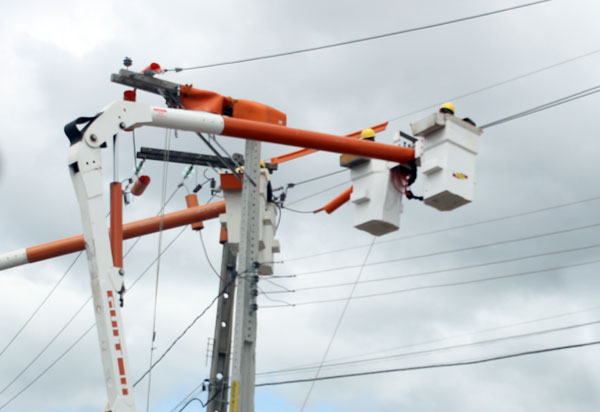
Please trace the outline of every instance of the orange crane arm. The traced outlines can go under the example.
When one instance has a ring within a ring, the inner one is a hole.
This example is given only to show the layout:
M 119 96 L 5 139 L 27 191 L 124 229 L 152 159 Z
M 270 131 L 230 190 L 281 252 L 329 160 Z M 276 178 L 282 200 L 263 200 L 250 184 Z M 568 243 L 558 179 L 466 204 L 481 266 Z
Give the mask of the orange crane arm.
M 286 162 L 307 155 L 308 155 L 318 151 L 314 149 L 303 148 L 289 153 L 271 158 L 270 164 L 274 165 Z M 370 127 L 377 133 L 383 131 L 387 128 L 388 122 L 386 122 Z M 361 130 L 345 135 L 345 137 L 352 138 L 360 138 Z

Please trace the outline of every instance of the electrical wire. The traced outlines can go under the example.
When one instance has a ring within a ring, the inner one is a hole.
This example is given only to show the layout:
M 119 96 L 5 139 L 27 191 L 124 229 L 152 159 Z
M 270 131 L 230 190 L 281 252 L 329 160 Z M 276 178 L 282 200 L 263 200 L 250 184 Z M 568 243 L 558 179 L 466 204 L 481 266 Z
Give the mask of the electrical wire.
M 503 260 L 480 263 L 481 264 L 472 264 L 434 270 L 407 274 L 386 276 L 382 277 L 364 280 L 358 283 L 362 284 L 410 278 L 419 277 L 442 273 L 475 268 L 489 266 L 516 261 L 510 258 L 509 260 Z M 289 290 L 289 293 L 295 293 L 310 290 L 316 290 L 349 286 L 353 283 L 351 282 L 342 282 L 344 283 L 339 283 L 319 285 L 296 288 L 292 290 Z M 516 260 L 524 260 L 525 259 L 539 257 L 539 255 L 531 255 L 517 258 Z M 287 293 L 284 291 L 278 291 L 278 293 Z M 571 250 L 566 251 L 570 252 Z
M 281 206 L 282 211 L 283 210 L 286 210 L 294 213 L 303 214 L 314 214 L 314 211 L 303 211 L 295 209 L 290 208 L 285 206 Z
M 323 365 L 326 360 L 330 350 L 346 312 L 350 302 L 352 299 L 357 285 L 362 275 L 364 267 L 371 253 L 376 237 L 372 238 L 371 246 L 368 250 L 361 267 L 350 292 L 349 296 L 346 298 L 344 306 L 338 320 L 321 361 L 319 366 L 316 371 L 315 375 L 315 379 L 319 377 Z M 310 386 L 301 408 L 300 412 L 304 410 L 314 387 L 316 381 L 317 380 L 313 380 Z
M 51 339 L 33 359 L 7 384 L 0 390 L 0 395 L 4 394 L 6 391 L 8 389 L 31 367 L 56 340 L 75 319 L 87 305 L 91 300 L 91 296 L 86 299 L 86 300 L 75 313 L 58 332 Z
M 288 205 L 285 207 L 289 209 L 288 206 L 291 205 L 301 202 L 305 200 L 316 196 L 326 192 L 332 189 L 352 183 L 351 181 L 344 181 L 344 182 L 334 185 L 317 192 L 312 194 L 293 201 L 286 204 Z
M 425 345 L 442 342 L 459 338 L 470 337 L 477 335 L 520 326 L 576 315 L 600 309 L 600 306 L 597 305 L 580 310 L 557 314 L 515 323 L 507 324 L 498 326 L 456 335 L 442 337 L 394 347 L 351 356 L 342 357 L 332 360 L 332 362 L 339 362 L 357 358 L 361 358 L 365 356 L 376 355 L 387 352 L 395 351 L 412 347 Z M 290 368 L 274 371 L 270 371 L 257 373 L 257 376 L 270 374 L 282 371 L 292 370 Z M 313 367 L 318 364 L 305 364 L 294 367 L 293 369 Z
M 316 181 L 321 179 L 339 174 L 347 171 L 347 169 L 343 169 L 328 173 L 314 177 L 298 182 L 291 183 L 287 184 L 287 188 L 292 188 L 300 185 Z
M 17 398 L 34 384 L 46 373 L 57 363 L 69 352 L 95 327 L 95 324 L 89 328 L 60 355 L 55 360 L 30 382 L 22 389 L 14 395 L 2 405 L 0 405 L 0 410 L 4 409 L 7 406 L 14 400 Z
M 221 291 L 201 313 L 195 317 L 192 321 L 173 341 L 169 346 L 153 364 L 151 364 L 148 370 L 142 374 L 142 376 L 136 380 L 132 387 L 134 387 L 143 380 L 145 376 L 149 375 L 154 368 L 173 348 L 179 341 L 194 325 L 199 319 L 203 317 L 219 298 L 227 291 L 229 287 L 235 280 L 237 276 L 233 276 L 231 280 L 225 285 Z M 242 276 L 242 273 L 237 274 Z
M 9 404 L 24 392 L 36 382 L 44 375 L 69 352 L 97 325 L 94 323 L 78 338 L 74 342 L 74 343 L 63 352 L 47 367 L 30 382 L 20 391 L 0 407 L 0 410 Z M 136 279 L 128 288 L 128 292 L 130 293 L 135 285 L 154 265 L 158 259 L 157 256 Z M 184 232 L 187 228 L 184 227 L 174 239 L 163 249 L 162 253 L 163 255 Z M 67 327 L 65 326 L 61 332 Z M 91 299 L 91 295 L 90 297 L 87 299 Z
M 527 77 L 569 63 L 595 54 L 600 53 L 600 49 L 597 49 L 590 52 L 583 54 L 537 69 L 533 71 L 491 84 L 475 90 L 446 99 L 435 104 L 420 108 L 420 109 L 409 112 L 391 118 L 387 121 L 391 122 L 410 116 L 432 108 L 436 108 L 445 101 L 454 101 L 480 93 Z
M 334 375 L 315 378 L 296 379 L 276 382 L 268 382 L 255 384 L 255 387 L 275 386 L 288 384 L 301 383 L 306 383 L 314 381 L 318 381 L 331 380 L 352 377 L 366 376 L 389 373 L 442 368 L 460 366 L 472 365 L 486 363 L 513 358 L 565 350 L 596 345 L 600 344 L 600 340 L 569 345 L 559 346 L 520 352 L 473 360 L 448 363 L 442 363 L 390 369 L 377 370 L 362 372 Z
M 42 301 L 33 312 L 30 316 L 21 327 L 13 336 L 0 352 L 0 358 L 12 344 L 20 335 L 33 319 L 41 309 L 62 282 L 81 256 L 83 252 L 79 252 L 75 258 L 69 266 Z M 4 392 L 2 391 L 0 394 Z
M 352 297 L 353 300 L 364 299 L 398 294 L 403 293 L 412 292 L 420 290 L 441 288 L 459 286 L 498 280 L 525 276 L 575 267 L 578 267 L 600 263 L 600 259 L 574 264 L 557 266 L 549 268 L 520 272 L 511 274 L 494 276 L 463 281 L 421 286 L 389 291 L 356 296 Z M 262 306 L 263 309 L 293 306 L 302 306 L 315 304 L 330 303 L 345 301 L 345 298 L 333 298 L 327 299 L 292 303 L 287 305 L 270 305 Z
M 158 246 L 156 272 L 155 288 L 154 292 L 153 309 L 152 331 L 150 347 L 148 383 L 146 402 L 146 412 L 149 412 L 150 406 L 150 401 L 152 374 L 151 375 L 153 360 L 154 346 L 156 339 L 157 332 L 156 328 L 158 295 L 160 272 L 160 259 L 162 249 L 162 245 L 164 221 L 164 215 L 166 204 L 166 192 L 170 149 L 171 137 L 170 129 L 166 129 L 165 134 L 165 149 L 163 161 L 163 170 L 161 196 L 161 207 L 159 228 L 158 237 Z
M 600 84 L 564 97 L 552 101 L 532 108 L 488 123 L 479 127 L 482 129 L 492 127 L 511 121 L 537 113 L 575 100 L 595 94 L 600 92 Z
M 588 198 L 575 201 L 523 212 L 507 215 L 501 217 L 486 219 L 470 223 L 443 228 L 394 238 L 385 240 L 378 240 L 376 243 L 377 245 L 426 236 L 480 225 L 497 222 L 544 212 L 561 208 L 577 205 L 584 203 L 600 200 L 600 196 Z M 364 244 L 336 249 L 323 252 L 315 253 L 298 257 L 287 258 L 282 261 L 288 262 L 316 257 L 340 252 L 368 247 L 370 244 Z
M 541 0 L 538 1 L 474 15 L 407 29 L 360 38 L 318 46 L 295 50 L 252 57 L 189 67 L 169 69 L 165 71 L 175 71 L 177 72 L 202 69 L 232 65 L 287 56 L 306 53 L 364 42 L 415 32 L 444 26 L 475 19 L 489 16 L 552 1 L 550 0 Z
M 208 254 L 202 233 L 202 230 L 198 230 L 199 235 L 201 242 L 201 243 L 205 257 L 210 267 L 214 273 L 219 279 L 223 280 L 222 276 L 219 273 L 213 265 Z
M 384 263 L 409 260 L 442 255 L 446 254 L 464 252 L 490 247 L 508 244 L 524 241 L 538 239 L 545 237 L 551 236 L 584 230 L 600 226 L 600 222 L 592 224 L 580 226 L 554 231 L 542 233 L 534 235 L 516 238 L 470 246 L 466 247 L 451 249 L 423 254 L 409 256 L 381 262 Z M 287 262 L 285 259 L 278 262 L 283 263 Z M 308 272 L 299 273 L 296 275 L 302 275 Z M 348 268 L 347 266 L 343 268 Z
M 400 358 L 405 358 L 443 352 L 445 351 L 495 343 L 543 335 L 596 325 L 600 324 L 600 319 L 594 321 L 586 322 L 530 332 L 500 337 L 484 340 L 435 348 L 402 353 L 344 362 L 337 362 L 326 364 L 322 368 L 335 368 L 353 366 L 360 364 L 379 362 Z M 308 366 L 304 367 L 300 367 L 284 369 L 262 373 L 261 375 L 277 375 L 304 372 L 309 372 L 317 368 L 313 366 Z
M 525 238 L 521 238 L 507 241 L 496 242 L 464 248 L 441 251 L 418 255 L 415 255 L 398 258 L 382 260 L 369 263 L 366 266 L 371 266 L 410 260 L 418 259 L 446 254 L 479 249 L 482 248 L 501 244 L 517 242 L 517 241 L 526 240 Z M 295 273 L 295 276 L 300 276 L 309 275 L 356 268 L 362 265 L 348 265 L 346 266 L 342 266 Z M 567 253 L 573 251 L 577 251 L 600 247 L 600 244 L 593 244 L 576 248 L 564 249 L 553 252 L 548 252 L 515 259 L 517 260 L 528 259 L 528 258 L 546 256 L 553 253 Z M 506 259 L 496 262 L 500 263 L 511 262 L 515 260 L 511 259 Z

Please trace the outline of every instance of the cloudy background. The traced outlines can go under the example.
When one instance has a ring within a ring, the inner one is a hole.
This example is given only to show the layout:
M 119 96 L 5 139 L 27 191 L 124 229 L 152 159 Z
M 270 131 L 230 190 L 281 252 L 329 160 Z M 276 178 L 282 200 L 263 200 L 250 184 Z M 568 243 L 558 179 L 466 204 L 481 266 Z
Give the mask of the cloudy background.
M 598 258 L 598 221 L 600 129 L 597 119 L 598 94 L 486 130 L 481 139 L 475 202 L 445 214 L 414 200 L 405 202 L 401 231 L 380 238 L 367 258 L 371 236 L 352 228 L 349 206 L 329 216 L 284 212 L 278 234 L 283 249 L 273 282 L 261 281 L 262 291 L 298 290 L 294 293 L 268 293 L 260 296 L 257 383 L 314 377 L 315 369 L 300 369 L 320 363 L 352 286 L 321 287 L 354 282 L 366 257 L 360 280 L 393 279 L 359 283 L 353 295 L 393 294 L 351 300 L 330 350 L 327 363 L 353 362 L 323 368 L 321 376 L 479 359 L 600 339 L 598 324 L 477 344 L 468 344 L 600 321 L 598 264 L 585 264 Z M 166 68 L 194 66 L 321 45 L 461 18 L 523 3 L 515 1 L 279 1 L 163 2 L 24 1 L 4 5 L 0 20 L 3 131 L 0 140 L 0 251 L 8 251 L 81 233 L 81 222 L 66 163 L 68 143 L 61 128 L 77 116 L 95 114 L 125 90 L 108 80 L 128 55 L 138 71 L 154 60 Z M 377 140 L 390 142 L 394 130 L 410 131 L 409 123 L 426 115 L 444 101 L 599 49 L 598 2 L 555 0 L 539 5 L 456 24 L 323 51 L 210 69 L 169 73 L 163 78 L 228 95 L 264 102 L 288 114 L 288 126 L 342 134 L 394 118 Z M 597 345 L 477 365 L 347 378 L 316 383 L 305 411 L 507 411 L 596 411 L 600 407 Z M 85 256 L 81 257 L 32 321 L 0 357 L 0 411 L 99 411 L 106 399 L 95 329 L 27 389 L 23 391 L 94 323 L 89 303 L 28 369 L 24 370 L 91 295 Z M 198 234 L 187 228 L 160 259 L 156 354 L 160 354 L 217 293 L 218 280 L 207 263 Z M 600 52 L 454 101 L 458 114 L 484 124 L 597 85 Z M 208 312 L 153 371 L 150 411 L 170 411 L 208 376 L 207 341 L 213 334 L 214 311 Z M 4 349 L 76 258 L 72 255 L 0 273 L 0 350 Z M 126 297 L 124 313 L 132 378 L 136 379 L 148 368 L 156 267 L 152 266 Z M 301 212 L 317 209 L 345 188 L 350 175 L 346 172 L 288 190 L 288 206 Z M 282 165 L 272 178 L 275 188 L 339 170 L 337 155 L 320 153 Z M 311 385 L 292 384 L 257 388 L 257 411 L 299 411 Z M 154 179 L 147 193 L 125 208 L 125 222 L 151 216 L 159 211 L 163 165 L 150 161 L 144 171 Z M 128 285 L 141 275 L 158 255 L 157 235 L 140 240 L 125 261 Z M 130 176 L 134 165 L 130 134 L 119 137 L 120 179 Z M 219 268 L 218 222 L 210 221 L 203 233 L 211 262 Z M 165 131 L 145 129 L 136 132 L 137 146 L 164 148 Z M 171 149 L 209 153 L 193 133 L 171 138 Z M 177 189 L 184 165 L 168 165 L 167 196 Z M 523 273 L 537 273 L 475 283 L 399 292 L 408 289 Z M 178 189 L 166 211 L 185 208 L 185 188 Z M 146 410 L 146 380 L 136 388 L 138 410 Z M 243 153 L 243 140 L 220 138 L 229 151 Z M 290 150 L 281 146 L 263 145 L 264 159 Z M 106 185 L 112 176 L 112 150 L 104 150 Z M 189 189 L 205 180 L 201 170 L 185 182 Z M 160 105 L 161 99 L 141 92 L 137 100 Z M 179 228 L 164 233 L 163 246 L 176 238 Z M 201 189 L 200 202 L 209 201 L 209 189 Z M 201 410 L 200 403 L 192 403 L 186 410 Z M 337 302 L 299 304 L 333 299 Z M 418 180 L 413 192 L 423 192 Z

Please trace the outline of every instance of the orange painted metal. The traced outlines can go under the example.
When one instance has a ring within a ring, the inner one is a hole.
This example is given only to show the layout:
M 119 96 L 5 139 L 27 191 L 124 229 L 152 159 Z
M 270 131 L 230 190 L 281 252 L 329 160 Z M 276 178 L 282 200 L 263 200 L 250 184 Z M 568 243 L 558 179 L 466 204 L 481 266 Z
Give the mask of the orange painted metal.
M 221 201 L 166 214 L 133 222 L 123 225 L 123 238 L 128 239 L 154 233 L 159 231 L 161 218 L 163 219 L 163 230 L 167 230 L 172 228 L 210 219 L 217 218 L 220 214 L 225 213 L 225 201 Z M 31 263 L 48 259 L 80 251 L 85 249 L 85 244 L 83 235 L 79 235 L 27 248 L 26 250 L 28 262 Z
M 123 203 L 122 196 L 123 198 L 122 186 L 120 182 L 112 182 L 110 185 L 110 206 L 111 210 L 110 221 L 110 240 L 114 266 L 122 268 L 123 266 Z
M 318 150 L 314 149 L 310 149 L 304 148 L 282 155 L 271 158 L 270 163 L 274 165 L 286 162 L 307 155 L 317 152 Z M 387 128 L 388 122 L 386 122 L 370 127 L 377 133 L 383 131 Z M 349 134 L 345 135 L 345 137 L 352 138 L 359 138 L 361 134 L 362 130 L 360 130 Z
M 151 178 L 150 177 L 146 175 L 141 175 L 136 181 L 133 186 L 131 190 L 131 193 L 135 196 L 141 196 L 144 192 L 150 183 L 151 182 Z
M 266 142 L 296 146 L 332 152 L 353 154 L 369 158 L 373 158 L 406 164 L 414 159 L 415 153 L 414 149 L 376 142 L 356 140 L 334 135 L 279 126 L 266 123 L 261 123 L 247 120 L 224 117 L 224 131 L 220 134 L 232 137 L 237 137 Z
M 351 186 L 327 204 L 322 208 L 313 212 L 317 213 L 324 210 L 326 213 L 331 214 L 341 206 L 350 200 L 351 194 L 353 191 L 353 187 Z
M 243 185 L 241 181 L 232 173 L 220 173 L 221 187 L 224 190 L 233 190 L 237 189 L 241 190 Z M 243 173 L 238 173 L 242 179 L 243 177 Z
M 227 243 L 228 239 L 228 233 L 226 228 L 225 227 L 221 227 L 219 241 L 219 243 L 223 244 Z
M 157 63 L 155 63 L 153 62 L 141 71 L 143 73 L 148 72 L 146 71 L 158 72 L 162 71 L 162 70 L 161 66 Z
M 191 208 L 199 206 L 197 195 L 194 193 L 190 194 L 188 194 L 185 199 L 187 204 L 188 208 Z M 195 223 L 193 223 L 190 227 L 194 230 L 200 230 L 204 228 L 204 224 L 200 221 Z
M 221 115 L 233 116 L 235 118 L 244 119 L 286 126 L 286 114 L 276 109 L 261 103 L 248 100 L 238 99 L 221 95 L 215 92 L 203 90 L 195 88 L 190 85 L 180 85 L 181 104 L 188 110 L 204 111 Z

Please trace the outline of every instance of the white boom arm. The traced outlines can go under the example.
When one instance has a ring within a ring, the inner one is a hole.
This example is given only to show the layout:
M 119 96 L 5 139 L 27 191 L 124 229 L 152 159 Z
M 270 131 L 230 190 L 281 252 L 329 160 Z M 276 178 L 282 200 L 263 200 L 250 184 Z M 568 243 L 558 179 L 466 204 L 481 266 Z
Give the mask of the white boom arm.
M 101 155 L 100 148 L 114 135 L 123 129 L 143 125 L 151 125 L 161 127 L 212 133 L 219 133 L 223 128 L 223 120 L 221 116 L 200 112 L 154 108 L 143 104 L 123 101 L 111 104 L 80 133 L 71 126 L 69 138 L 71 143 L 68 159 L 69 169 L 81 211 L 84 236 L 90 271 L 95 315 L 108 400 L 105 411 L 118 412 L 135 412 L 135 405 L 128 365 L 128 361 L 119 302 L 120 293 L 124 292 L 123 272 L 118 268 L 113 266 L 112 254 L 104 208 Z

